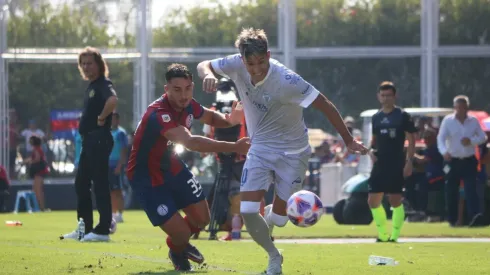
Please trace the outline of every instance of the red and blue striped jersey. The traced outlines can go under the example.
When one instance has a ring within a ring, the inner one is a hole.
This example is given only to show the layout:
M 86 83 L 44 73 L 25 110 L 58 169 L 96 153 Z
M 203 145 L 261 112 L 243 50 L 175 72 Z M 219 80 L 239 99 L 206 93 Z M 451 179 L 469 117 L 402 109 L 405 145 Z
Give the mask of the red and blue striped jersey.
M 141 182 L 146 182 L 151 181 L 151 186 L 158 186 L 164 184 L 164 176 L 167 172 L 174 176 L 181 172 L 185 167 L 184 163 L 172 149 L 172 143 L 164 137 L 165 132 L 180 125 L 190 129 L 194 119 L 198 119 L 203 115 L 204 111 L 203 107 L 196 101 L 193 98 L 191 102 L 183 111 L 176 111 L 170 106 L 166 93 L 164 95 L 149 105 L 145 113 L 139 123 L 135 132 L 133 143 L 127 167 L 127 175 L 129 180 L 137 179 L 145 179 Z

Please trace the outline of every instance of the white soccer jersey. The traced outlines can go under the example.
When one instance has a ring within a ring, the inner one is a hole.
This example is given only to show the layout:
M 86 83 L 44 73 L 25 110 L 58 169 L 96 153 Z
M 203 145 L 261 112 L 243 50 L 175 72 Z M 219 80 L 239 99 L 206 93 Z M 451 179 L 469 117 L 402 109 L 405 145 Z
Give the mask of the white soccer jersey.
M 300 153 L 309 148 L 307 129 L 303 117 L 303 109 L 309 106 L 319 95 L 319 91 L 300 76 L 276 60 L 270 58 L 270 68 L 266 77 L 254 86 L 239 53 L 222 58 L 212 60 L 211 64 L 215 72 L 223 76 L 229 77 L 236 84 L 241 101 L 244 107 L 245 116 L 248 132 L 251 139 L 251 146 L 250 151 L 256 153 L 265 151 L 290 154 Z

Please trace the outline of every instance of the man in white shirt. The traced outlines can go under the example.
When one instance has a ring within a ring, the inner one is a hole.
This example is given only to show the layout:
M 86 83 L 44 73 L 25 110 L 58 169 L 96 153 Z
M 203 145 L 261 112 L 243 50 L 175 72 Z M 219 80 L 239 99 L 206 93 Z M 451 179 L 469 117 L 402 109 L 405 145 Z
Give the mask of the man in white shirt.
M 438 149 L 447 164 L 445 169 L 447 174 L 446 193 L 446 200 L 448 212 L 448 222 L 454 226 L 457 220 L 459 188 L 461 180 L 464 182 L 464 190 L 465 194 L 467 211 L 470 218 L 469 226 L 479 226 L 483 224 L 481 211 L 477 191 L 477 168 L 478 162 L 475 156 L 475 148 L 486 141 L 486 135 L 482 129 L 477 118 L 468 115 L 469 103 L 468 97 L 464 96 L 456 96 L 453 101 L 455 110 L 454 114 L 448 115 L 442 121 L 437 139 L 438 143 Z
M 321 111 L 333 125 L 341 135 L 349 150 L 364 154 L 369 151 L 352 137 L 335 106 L 311 84 L 276 60 L 270 57 L 267 36 L 263 30 L 250 28 L 242 30 L 235 44 L 241 53 L 225 57 L 201 62 L 197 67 L 199 76 L 203 79 L 203 87 L 206 92 L 216 92 L 217 75 L 228 77 L 235 83 L 244 109 L 247 128 L 251 144 L 241 177 L 241 213 L 251 238 L 269 253 L 269 263 L 266 274 L 282 274 L 282 256 L 271 241 L 270 232 L 275 225 L 282 227 L 289 221 L 286 212 L 286 202 L 294 191 L 301 189 L 311 153 L 306 126 L 303 119 L 303 109 L 310 106 Z M 275 184 L 276 195 L 272 206 L 266 207 L 264 218 L 259 214 L 260 204 L 271 183 Z

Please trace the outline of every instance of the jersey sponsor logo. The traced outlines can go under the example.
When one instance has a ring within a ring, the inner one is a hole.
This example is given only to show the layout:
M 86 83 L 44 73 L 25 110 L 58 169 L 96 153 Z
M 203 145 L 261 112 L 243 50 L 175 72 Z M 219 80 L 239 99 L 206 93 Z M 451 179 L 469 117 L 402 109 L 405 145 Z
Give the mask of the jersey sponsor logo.
M 168 207 L 164 204 L 160 204 L 157 208 L 157 213 L 161 216 L 166 216 L 168 213 Z
M 289 84 L 294 85 L 295 85 L 299 82 L 300 78 L 300 76 L 294 72 L 288 71 L 285 76 L 285 80 L 289 81 Z
M 396 136 L 396 129 L 392 128 L 390 128 L 389 131 L 389 135 L 391 138 L 395 138 Z
M 191 127 L 193 122 L 194 118 L 192 114 L 189 114 L 186 119 L 186 127 L 189 128 Z
M 226 62 L 226 58 L 223 58 L 219 60 L 219 64 L 220 68 L 224 67 L 227 61 Z
M 381 122 L 383 124 L 389 124 L 390 122 L 387 117 L 384 117 Z
M 255 101 L 252 101 L 254 106 L 259 110 L 263 112 L 267 112 L 268 110 L 267 106 L 266 106 L 263 104 L 259 103 Z
M 164 122 L 166 123 L 171 121 L 171 118 L 169 114 L 164 114 L 161 116 L 163 121 Z

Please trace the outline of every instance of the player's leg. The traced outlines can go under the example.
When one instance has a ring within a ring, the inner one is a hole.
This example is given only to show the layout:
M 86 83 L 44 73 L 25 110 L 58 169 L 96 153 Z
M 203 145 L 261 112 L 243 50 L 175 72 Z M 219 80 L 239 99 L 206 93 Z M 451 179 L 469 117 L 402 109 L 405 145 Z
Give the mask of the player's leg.
M 112 215 L 114 220 L 118 223 L 123 222 L 122 214 L 124 206 L 122 191 L 122 170 L 119 175 L 115 173 L 115 167 L 109 167 L 109 183 L 111 192 L 110 197 L 111 195 Z
M 241 182 L 240 196 L 241 200 L 240 209 L 244 222 L 248 232 L 256 243 L 260 245 L 269 255 L 269 266 L 272 261 L 282 260 L 282 256 L 270 238 L 269 228 L 263 216 L 259 215 L 261 202 L 273 179 L 271 170 L 267 168 L 266 163 L 261 163 L 257 157 L 253 156 L 254 159 L 250 159 L 250 152 L 244 167 Z
M 306 176 L 306 172 L 308 168 L 308 161 L 311 154 L 310 150 L 297 154 L 291 154 L 286 156 L 282 156 L 274 163 L 275 179 L 275 196 L 273 202 L 272 208 L 266 206 L 265 218 L 269 225 L 271 230 L 269 231 L 272 237 L 272 230 L 274 226 L 284 227 L 290 219 L 287 216 L 287 201 L 292 194 L 302 189 L 303 183 Z
M 87 157 L 86 149 L 82 149 L 79 162 L 79 166 L 76 174 L 75 181 L 75 189 L 77 197 L 77 220 L 83 218 L 85 225 L 85 234 L 88 234 L 93 228 L 93 211 L 91 190 L 90 167 L 90 161 Z M 73 234 L 72 233 L 65 235 L 65 238 L 70 238 Z
M 202 187 L 189 170 L 185 169 L 168 181 L 169 186 L 172 190 L 173 197 L 174 197 L 177 209 L 182 209 L 186 215 L 183 219 L 190 234 L 185 245 L 184 254 L 186 258 L 199 264 L 204 263 L 204 258 L 197 248 L 189 243 L 190 235 L 198 233 L 208 225 L 210 221 L 210 212 L 208 204 L 204 195 Z M 173 242 L 173 238 L 170 234 L 167 239 L 167 243 L 171 249 Z
M 393 209 L 392 222 L 392 231 L 390 241 L 397 241 L 400 235 L 401 230 L 405 220 L 405 212 L 404 207 L 402 203 L 403 199 L 403 189 L 405 180 L 403 176 L 403 164 L 393 167 L 389 170 L 393 172 L 386 178 L 390 179 L 391 183 L 386 191 L 388 193 L 389 203 Z
M 232 177 L 229 183 L 228 189 L 229 205 L 230 205 L 228 211 L 230 219 L 229 230 L 227 235 L 221 238 L 221 240 L 230 241 L 233 239 L 241 239 L 241 230 L 243 226 L 243 222 L 240 213 L 240 182 L 244 165 L 244 162 L 235 162 L 232 167 Z M 234 236 L 233 236 L 232 232 L 235 231 Z
M 387 222 L 387 217 L 386 212 L 382 204 L 382 200 L 384 195 L 385 187 L 385 182 L 383 178 L 382 172 L 378 163 L 375 163 L 373 166 L 370 177 L 368 181 L 369 194 L 368 195 L 368 204 L 371 210 L 372 215 L 375 222 L 378 234 L 377 241 L 383 242 L 389 240 L 389 235 L 388 235 L 386 226 Z
M 191 234 L 186 222 L 183 217 L 179 214 L 177 206 L 174 197 L 173 191 L 168 187 L 167 182 L 160 186 L 152 187 L 150 182 L 139 181 L 134 178 L 131 185 L 135 193 L 139 195 L 140 204 L 147 215 L 153 226 L 159 226 L 170 238 L 172 243 L 166 242 L 169 246 L 169 257 L 173 265 L 176 270 L 187 271 L 191 271 L 191 266 L 184 252 Z

